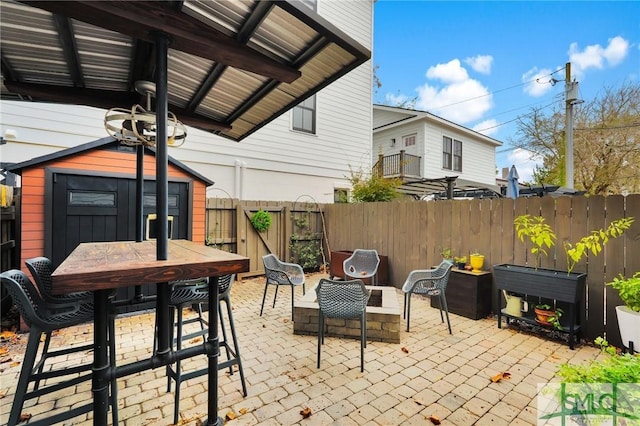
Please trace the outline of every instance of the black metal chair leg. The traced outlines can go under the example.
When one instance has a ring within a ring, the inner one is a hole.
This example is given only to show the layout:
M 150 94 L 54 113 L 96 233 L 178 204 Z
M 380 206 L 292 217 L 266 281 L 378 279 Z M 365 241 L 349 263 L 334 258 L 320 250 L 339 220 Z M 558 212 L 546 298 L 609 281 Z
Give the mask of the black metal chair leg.
M 266 299 L 266 297 L 267 291 L 269 284 L 267 283 L 266 282 L 265 287 L 262 302 L 261 306 L 260 315 L 261 317 L 263 313 L 264 304 Z
M 29 334 L 25 356 L 22 362 L 22 366 L 9 418 L 8 426 L 13 426 L 17 425 L 24 403 L 29 381 L 29 377 L 36 360 L 41 334 L 40 330 L 32 327 Z

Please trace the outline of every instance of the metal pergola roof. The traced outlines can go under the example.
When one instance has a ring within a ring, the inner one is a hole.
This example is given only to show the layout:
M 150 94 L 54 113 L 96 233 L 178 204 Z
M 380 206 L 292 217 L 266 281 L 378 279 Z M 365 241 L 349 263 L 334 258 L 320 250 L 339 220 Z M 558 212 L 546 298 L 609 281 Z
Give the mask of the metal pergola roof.
M 301 2 L 289 1 L 228 0 L 140 1 L 21 1 L 2 0 L 0 8 L 1 26 L 2 98 L 85 105 L 107 109 L 115 107 L 128 108 L 135 104 L 145 105 L 145 98 L 134 90 L 135 81 L 155 81 L 158 68 L 155 59 L 155 37 L 158 32 L 168 36 L 169 46 L 166 64 L 168 107 L 184 124 L 238 141 L 246 137 L 295 105 L 368 60 L 370 52 Z

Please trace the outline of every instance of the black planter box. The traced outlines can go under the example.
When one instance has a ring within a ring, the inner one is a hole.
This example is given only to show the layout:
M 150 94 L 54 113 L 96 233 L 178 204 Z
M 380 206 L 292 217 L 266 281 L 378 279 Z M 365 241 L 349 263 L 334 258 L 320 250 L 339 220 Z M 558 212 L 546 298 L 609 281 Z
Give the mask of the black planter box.
M 493 266 L 493 274 L 495 279 L 496 287 L 500 290 L 504 290 L 515 293 L 532 295 L 564 302 L 575 303 L 579 303 L 582 298 L 586 282 L 587 274 L 562 271 L 508 264 L 502 264 Z
M 493 273 L 497 291 L 498 325 L 500 329 L 503 315 L 509 325 L 509 319 L 528 322 L 536 325 L 535 317 L 528 314 L 521 317 L 514 317 L 507 314 L 501 309 L 501 293 L 503 289 L 509 292 L 544 298 L 569 303 L 569 312 L 562 317 L 569 320 L 567 326 L 563 326 L 563 331 L 569 334 L 569 345 L 572 350 L 580 327 L 576 320 L 579 316 L 579 307 L 583 297 L 587 274 L 583 273 L 569 273 L 562 271 L 508 264 L 502 264 L 493 266 Z M 534 311 L 532 306 L 529 311 Z

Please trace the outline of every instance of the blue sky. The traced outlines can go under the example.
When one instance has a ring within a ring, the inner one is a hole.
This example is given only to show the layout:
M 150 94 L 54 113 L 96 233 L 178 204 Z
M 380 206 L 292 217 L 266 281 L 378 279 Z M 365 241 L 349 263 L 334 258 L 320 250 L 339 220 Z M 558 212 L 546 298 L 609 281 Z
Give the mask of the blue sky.
M 605 87 L 619 87 L 622 83 L 640 80 L 640 1 L 412 1 L 378 0 L 374 7 L 374 40 L 373 61 L 378 68 L 376 73 L 382 85 L 374 95 L 374 102 L 394 105 L 403 100 L 417 97 L 414 108 L 432 113 L 488 135 L 503 142 L 496 155 L 498 169 L 515 164 L 523 182 L 529 179 L 535 163 L 528 152 L 512 148 L 509 142 L 515 135 L 514 119 L 530 112 L 533 107 L 545 107 L 545 111 L 551 111 L 552 105 L 559 103 L 564 111 L 565 63 L 571 62 L 572 78 L 579 83 L 579 99 L 589 100 L 602 93 Z M 554 85 L 549 83 L 551 77 L 561 81 Z

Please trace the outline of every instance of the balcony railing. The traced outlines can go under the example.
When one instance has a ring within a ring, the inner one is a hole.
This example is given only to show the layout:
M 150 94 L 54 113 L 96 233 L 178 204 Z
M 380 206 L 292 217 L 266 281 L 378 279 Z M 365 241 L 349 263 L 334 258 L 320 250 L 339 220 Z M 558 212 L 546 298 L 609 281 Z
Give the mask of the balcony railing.
M 373 172 L 383 177 L 397 177 L 402 179 L 406 177 L 421 177 L 421 157 L 409 154 L 406 154 L 404 150 L 401 150 L 398 154 L 394 154 L 386 156 L 380 154 L 376 163 L 373 168 Z

